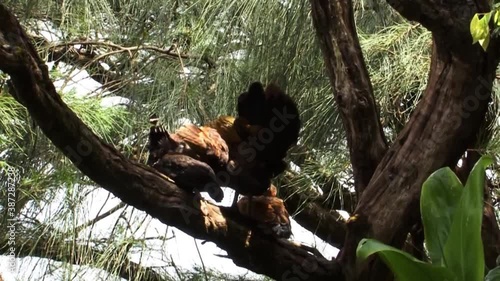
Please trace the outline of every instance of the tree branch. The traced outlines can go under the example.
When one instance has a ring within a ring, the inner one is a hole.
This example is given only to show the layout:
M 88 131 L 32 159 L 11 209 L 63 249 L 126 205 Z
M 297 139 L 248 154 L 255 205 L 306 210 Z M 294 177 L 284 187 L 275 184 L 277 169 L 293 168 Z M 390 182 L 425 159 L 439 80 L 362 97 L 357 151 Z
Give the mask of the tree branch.
M 378 111 L 374 98 L 373 91 L 368 72 L 364 61 L 355 26 L 351 0 L 310 0 L 312 8 L 313 21 L 321 47 L 327 70 L 334 93 L 336 102 L 339 107 L 347 137 L 355 183 L 355 188 L 359 197 L 369 182 L 378 164 L 387 150 L 387 142 L 383 133 Z
M 0 5 L 0 17 L 3 23 L 0 27 L 0 70 L 9 74 L 16 92 L 16 99 L 23 104 L 48 138 L 88 177 L 126 203 L 146 212 L 166 224 L 174 226 L 196 238 L 212 241 L 229 254 L 235 264 L 277 279 L 289 278 L 296 275 L 307 276 L 308 280 L 344 280 L 339 264 L 314 255 L 288 241 L 278 243 L 275 238 L 253 231 L 226 216 L 228 212 L 204 201 L 195 201 L 194 196 L 183 191 L 166 179 L 162 174 L 147 166 L 128 160 L 111 146 L 103 142 L 64 104 L 50 80 L 47 69 L 15 17 L 8 11 L 4 5 Z
M 94 218 L 76 227 L 74 231 L 76 233 L 78 233 L 86 228 L 90 226 L 92 226 L 98 222 L 108 217 L 120 209 L 126 206 L 126 204 L 122 202 L 121 202 L 115 206 L 107 211 L 103 213 L 98 215 Z
M 491 10 L 488 1 L 478 0 L 441 1 L 439 0 L 385 0 L 390 5 L 409 21 L 417 21 L 431 31 L 436 31 L 441 32 L 444 30 L 449 31 L 448 35 L 451 37 L 459 36 L 460 37 L 465 35 L 464 32 L 468 32 L 469 23 L 472 18 L 468 11 L 464 11 L 463 7 L 467 7 L 467 10 L 475 10 L 478 12 L 487 12 Z
M 301 226 L 310 231 L 326 242 L 335 247 L 339 248 L 343 245 L 346 233 L 345 219 L 334 209 L 328 209 L 324 207 L 322 196 L 316 196 L 310 194 L 315 191 L 307 192 L 302 192 L 290 185 L 293 176 L 289 172 L 283 177 L 282 188 L 280 188 L 280 193 L 281 197 L 285 198 L 285 204 L 287 209 L 290 213 L 294 213 L 294 218 Z

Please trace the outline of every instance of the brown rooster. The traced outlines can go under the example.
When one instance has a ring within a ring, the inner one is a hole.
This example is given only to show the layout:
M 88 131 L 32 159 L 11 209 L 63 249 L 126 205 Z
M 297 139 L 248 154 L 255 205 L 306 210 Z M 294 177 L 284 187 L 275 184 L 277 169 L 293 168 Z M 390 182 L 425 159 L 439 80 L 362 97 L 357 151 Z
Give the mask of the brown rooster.
M 150 130 L 148 147 L 149 151 L 148 165 L 152 165 L 153 162 L 157 160 L 164 154 L 173 152 L 190 156 L 195 159 L 206 163 L 215 170 L 225 169 L 227 163 L 229 158 L 229 150 L 226 143 L 215 129 L 208 127 L 198 127 L 192 124 L 185 125 L 179 128 L 174 134 L 169 134 L 162 126 L 156 126 L 156 120 L 150 121 L 153 125 Z
M 240 95 L 238 101 L 238 117 L 223 116 L 201 127 L 190 124 L 181 127 L 173 134 L 169 134 L 164 130 L 155 126 L 150 130 L 148 164 L 152 165 L 164 155 L 174 153 L 186 155 L 209 165 L 215 173 L 219 186 L 227 186 L 232 188 L 237 192 L 233 206 L 239 194 L 250 196 L 260 196 L 271 186 L 271 179 L 284 171 L 287 165 L 283 160 L 289 148 L 297 142 L 300 126 L 300 119 L 296 103 L 278 87 L 270 83 L 265 90 L 260 82 L 251 83 L 248 91 Z M 156 117 L 152 122 L 158 122 Z
M 251 199 L 245 196 L 240 199 L 237 204 L 239 212 L 246 217 L 247 217 L 256 221 L 259 228 L 268 233 L 270 230 L 273 235 L 279 238 L 284 238 L 288 239 L 292 235 L 290 220 L 288 212 L 285 207 L 282 199 L 276 197 L 276 187 L 272 184 L 269 189 L 261 196 L 253 196 Z
M 222 190 L 217 182 L 213 168 L 220 169 L 225 166 L 228 160 L 228 151 L 227 147 L 222 139 L 214 129 L 208 128 L 201 129 L 193 125 L 185 126 L 179 129 L 176 133 L 171 135 L 163 128 L 156 125 L 156 120 L 151 120 L 153 125 L 150 130 L 148 147 L 149 153 L 147 164 L 158 170 L 174 180 L 179 187 L 189 192 L 198 191 L 207 191 L 212 198 L 218 202 L 222 200 L 224 195 Z

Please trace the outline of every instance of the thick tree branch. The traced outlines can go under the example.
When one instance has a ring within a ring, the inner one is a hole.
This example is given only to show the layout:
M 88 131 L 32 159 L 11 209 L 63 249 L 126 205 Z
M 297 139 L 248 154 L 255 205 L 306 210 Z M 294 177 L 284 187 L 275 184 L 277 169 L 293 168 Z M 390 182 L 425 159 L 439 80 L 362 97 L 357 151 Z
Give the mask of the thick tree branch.
M 101 141 L 62 101 L 49 78 L 47 68 L 38 56 L 36 51 L 14 16 L 8 11 L 4 5 L 0 5 L 0 17 L 2 21 L 0 28 L 0 70 L 9 74 L 16 92 L 16 99 L 22 103 L 47 137 L 88 177 L 126 203 L 146 212 L 166 224 L 174 226 L 196 238 L 212 241 L 227 252 L 229 257 L 238 265 L 279 280 L 296 276 L 307 276 L 307 280 L 343 280 L 341 269 L 336 261 L 329 261 L 316 256 L 288 241 L 282 241 L 278 243 L 276 239 L 254 230 L 250 232 L 248 228 L 233 219 L 225 216 L 229 213 L 216 206 L 194 200 L 194 196 L 181 190 L 156 171 L 144 165 L 128 160 L 111 146 Z
M 386 0 L 388 4 L 392 6 L 396 10 L 407 19 L 411 21 L 416 21 L 420 23 L 431 31 L 437 31 L 441 32 L 445 29 L 450 37 L 463 37 L 468 30 L 469 23 L 472 17 L 469 11 L 474 10 L 477 12 L 487 12 L 490 10 L 489 1 L 477 0 L 444 1 L 438 0 Z
M 310 0 L 312 7 L 312 16 L 330 80 L 341 115 L 346 132 L 355 183 L 356 192 L 360 195 L 368 184 L 378 164 L 387 150 L 387 142 L 383 133 L 378 111 L 374 98 L 373 91 L 368 72 L 364 61 L 355 26 L 351 0 Z

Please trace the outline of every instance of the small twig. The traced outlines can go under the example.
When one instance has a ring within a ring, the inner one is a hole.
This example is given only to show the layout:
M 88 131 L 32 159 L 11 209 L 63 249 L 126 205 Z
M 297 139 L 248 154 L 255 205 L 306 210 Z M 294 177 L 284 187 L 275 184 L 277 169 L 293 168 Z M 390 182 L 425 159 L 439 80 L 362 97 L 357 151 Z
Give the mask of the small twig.
M 75 233 L 77 233 L 84 229 L 85 228 L 93 225 L 99 221 L 109 216 L 118 210 L 126 206 L 126 204 L 122 202 L 121 202 L 106 212 L 83 224 L 75 228 Z
M 69 42 L 55 44 L 51 46 L 52 48 L 63 47 L 67 47 L 77 45 L 92 45 L 103 46 L 119 50 L 120 51 L 114 51 L 104 54 L 103 54 L 96 58 L 100 58 L 113 54 L 117 53 L 126 52 L 132 57 L 132 52 L 136 52 L 140 50 L 147 50 L 152 51 L 175 58 L 184 59 L 195 59 L 200 57 L 192 55 L 184 54 L 179 53 L 177 47 L 177 52 L 173 52 L 172 46 L 167 49 L 149 45 L 131 46 L 127 47 L 116 44 L 110 42 L 100 41 L 75 41 Z M 211 65 L 211 61 L 205 60 L 207 64 Z
M 284 245 L 290 245 L 290 244 L 298 247 L 312 254 L 317 257 L 327 260 L 319 251 L 319 250 L 314 247 L 309 246 L 299 242 L 280 239 L 279 238 L 278 242 Z
M 172 265 L 173 268 L 174 266 L 174 271 L 175 269 L 177 276 L 181 279 L 179 280 L 183 280 L 185 279 L 184 277 L 184 273 L 183 275 L 181 271 L 180 271 L 178 267 L 175 263 L 173 258 L 171 254 L 170 257 L 170 261 Z
M 206 270 L 204 262 L 200 252 L 195 238 L 193 238 L 197 252 L 199 256 L 202 266 L 203 271 L 204 273 L 205 281 L 208 281 L 207 271 Z
M 223 258 L 231 259 L 231 257 L 227 255 L 218 254 L 214 254 L 214 256 L 215 256 Z
M 301 248 L 313 254 L 318 257 L 325 259 L 326 259 L 319 251 L 319 250 L 314 247 L 308 246 L 304 244 L 300 243 L 299 246 Z

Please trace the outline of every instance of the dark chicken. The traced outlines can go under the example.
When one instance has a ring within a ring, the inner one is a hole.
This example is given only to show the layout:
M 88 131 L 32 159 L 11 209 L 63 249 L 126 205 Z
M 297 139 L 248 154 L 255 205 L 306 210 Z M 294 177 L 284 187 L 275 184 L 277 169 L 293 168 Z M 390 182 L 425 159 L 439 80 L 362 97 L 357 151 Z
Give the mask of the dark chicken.
M 287 165 L 283 160 L 286 156 L 288 149 L 297 143 L 301 124 L 299 112 L 296 103 L 281 89 L 276 85 L 271 83 L 264 89 L 263 85 L 259 82 L 254 82 L 249 87 L 248 91 L 241 94 L 238 99 L 238 118 L 244 118 L 251 125 L 255 125 L 261 127 L 258 133 L 253 136 L 243 136 L 244 140 L 253 143 L 257 153 L 257 159 L 266 163 L 271 177 L 273 177 L 281 173 L 285 170 Z
M 238 117 L 222 116 L 206 125 L 215 129 L 228 145 L 229 149 L 229 157 L 228 170 L 230 174 L 228 185 L 243 195 L 260 195 L 267 190 L 271 183 L 271 179 L 283 172 L 288 165 L 283 161 L 290 147 L 296 143 L 298 139 L 301 123 L 298 109 L 294 101 L 276 85 L 270 83 L 265 90 L 261 83 L 255 82 L 249 86 L 248 91 L 243 93 L 239 96 L 237 105 Z
M 165 154 L 157 161 L 152 166 L 157 170 L 166 175 L 175 181 L 176 185 L 185 190 L 190 192 L 197 191 L 206 191 L 216 202 L 221 202 L 224 196 L 223 190 L 219 186 L 216 181 L 214 172 L 207 164 L 182 154 Z
M 276 197 L 276 187 L 272 184 L 269 189 L 261 196 L 254 196 L 250 198 L 245 196 L 240 199 L 237 204 L 239 212 L 243 215 L 257 222 L 257 227 L 266 233 L 272 232 L 270 233 L 276 237 L 288 239 L 292 234 L 290 220 L 288 212 L 285 207 L 282 199 Z
M 242 136 L 255 136 L 260 129 L 260 126 L 251 126 L 243 118 L 236 118 L 229 116 L 223 116 L 205 125 L 215 129 L 228 145 L 229 149 L 229 161 L 225 170 L 220 172 L 219 183 L 224 186 L 228 186 L 234 189 L 238 194 L 249 195 L 262 195 L 269 187 L 271 183 L 271 178 L 267 164 L 261 161 L 257 161 L 255 151 L 248 142 L 244 142 Z
M 164 130 L 155 126 L 151 128 L 149 140 L 149 153 L 148 164 L 152 165 L 161 159 L 165 154 L 182 154 L 207 164 L 215 174 L 218 185 L 231 187 L 239 194 L 250 196 L 260 196 L 270 187 L 272 178 L 283 172 L 287 166 L 284 160 L 290 147 L 297 142 L 301 123 L 296 103 L 276 85 L 270 84 L 264 89 L 261 83 L 257 82 L 251 84 L 247 92 L 241 94 L 238 99 L 238 118 L 223 116 L 201 127 L 190 125 L 183 126 L 171 135 Z M 184 169 L 187 165 L 178 165 Z

